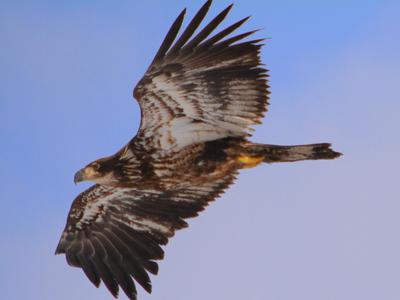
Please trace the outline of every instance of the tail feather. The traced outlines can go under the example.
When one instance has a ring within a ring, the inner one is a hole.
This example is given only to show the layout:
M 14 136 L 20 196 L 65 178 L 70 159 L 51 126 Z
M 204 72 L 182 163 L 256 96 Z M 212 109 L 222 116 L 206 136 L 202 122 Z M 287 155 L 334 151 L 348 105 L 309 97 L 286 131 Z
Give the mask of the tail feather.
M 256 144 L 250 144 L 246 145 L 246 155 L 253 157 L 263 157 L 262 161 L 267 163 L 284 162 L 290 162 L 306 160 L 334 159 L 342 155 L 342 154 L 331 149 L 331 144 L 327 143 L 319 143 L 317 144 L 300 145 L 284 146 L 278 145 Z

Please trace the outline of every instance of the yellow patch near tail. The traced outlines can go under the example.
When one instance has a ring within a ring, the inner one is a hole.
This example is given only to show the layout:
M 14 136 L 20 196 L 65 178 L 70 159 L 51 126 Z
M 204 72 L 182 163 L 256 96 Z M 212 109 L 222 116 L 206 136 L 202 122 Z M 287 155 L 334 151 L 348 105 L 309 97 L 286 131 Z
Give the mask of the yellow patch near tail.
M 252 168 L 263 162 L 264 158 L 265 157 L 259 156 L 251 156 L 241 155 L 237 157 L 237 161 L 243 164 L 243 168 Z

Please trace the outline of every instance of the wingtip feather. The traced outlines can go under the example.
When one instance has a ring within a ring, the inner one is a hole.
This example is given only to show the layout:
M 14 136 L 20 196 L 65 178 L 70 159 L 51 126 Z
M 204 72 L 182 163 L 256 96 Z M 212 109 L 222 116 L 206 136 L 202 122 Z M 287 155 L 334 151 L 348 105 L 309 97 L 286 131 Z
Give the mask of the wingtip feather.
M 167 55 L 171 56 L 175 56 L 181 49 L 185 44 L 188 41 L 204 19 L 209 10 L 210 7 L 212 3 L 212 0 L 209 0 L 201 7 L 190 22 L 186 29 L 185 30 L 169 51 Z

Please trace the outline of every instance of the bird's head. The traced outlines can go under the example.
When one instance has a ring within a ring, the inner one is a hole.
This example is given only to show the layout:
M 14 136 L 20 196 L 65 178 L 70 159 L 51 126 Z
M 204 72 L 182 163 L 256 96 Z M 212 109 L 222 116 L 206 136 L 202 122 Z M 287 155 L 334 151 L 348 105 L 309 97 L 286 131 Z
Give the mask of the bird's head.
M 75 184 L 84 181 L 91 181 L 100 184 L 111 184 L 113 177 L 113 173 L 111 165 L 110 158 L 104 158 L 95 161 L 89 164 L 85 167 L 80 170 L 75 174 L 74 179 Z

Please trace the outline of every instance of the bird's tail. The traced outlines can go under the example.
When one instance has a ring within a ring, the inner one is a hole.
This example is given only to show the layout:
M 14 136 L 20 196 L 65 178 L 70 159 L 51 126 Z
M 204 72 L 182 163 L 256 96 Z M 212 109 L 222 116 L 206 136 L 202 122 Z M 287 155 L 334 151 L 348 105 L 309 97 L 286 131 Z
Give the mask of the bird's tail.
M 248 143 L 241 149 L 243 149 L 237 159 L 241 163 L 243 164 L 243 168 L 249 168 L 254 167 L 260 163 L 291 162 L 305 160 L 334 159 L 342 155 L 342 154 L 331 149 L 331 144 L 327 143 L 324 143 L 301 145 L 283 146 L 279 145 L 257 144 L 253 143 Z

